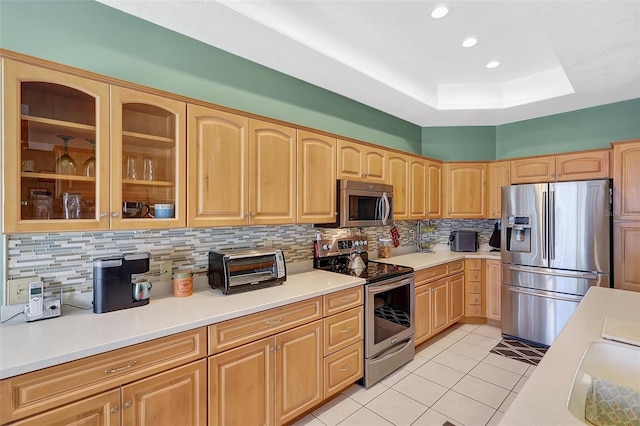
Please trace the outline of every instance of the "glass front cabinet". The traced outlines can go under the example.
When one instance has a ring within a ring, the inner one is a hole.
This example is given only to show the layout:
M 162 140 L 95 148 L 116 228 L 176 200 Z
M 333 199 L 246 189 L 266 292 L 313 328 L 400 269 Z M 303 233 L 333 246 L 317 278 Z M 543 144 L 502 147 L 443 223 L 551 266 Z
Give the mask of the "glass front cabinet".
M 2 60 L 3 99 L 2 108 L 3 153 L 3 233 L 92 230 L 165 228 L 185 225 L 185 103 L 114 86 L 75 75 L 6 59 Z

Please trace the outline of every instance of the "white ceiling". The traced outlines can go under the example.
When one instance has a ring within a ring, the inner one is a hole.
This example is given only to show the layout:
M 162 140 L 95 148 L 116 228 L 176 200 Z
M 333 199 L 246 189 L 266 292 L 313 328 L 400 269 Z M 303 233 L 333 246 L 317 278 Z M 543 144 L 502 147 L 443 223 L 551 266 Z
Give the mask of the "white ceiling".
M 421 126 L 497 125 L 640 97 L 640 0 L 562 1 L 558 0 L 446 1 L 354 0 L 250 1 L 180 0 L 160 1 L 130 0 L 97 0 L 105 4 L 263 65 L 332 91 Z M 433 20 L 429 12 L 439 4 L 447 4 L 451 10 L 445 18 Z M 479 43 L 470 49 L 461 47 L 462 39 L 474 35 Z M 502 64 L 493 70 L 484 66 L 492 59 Z

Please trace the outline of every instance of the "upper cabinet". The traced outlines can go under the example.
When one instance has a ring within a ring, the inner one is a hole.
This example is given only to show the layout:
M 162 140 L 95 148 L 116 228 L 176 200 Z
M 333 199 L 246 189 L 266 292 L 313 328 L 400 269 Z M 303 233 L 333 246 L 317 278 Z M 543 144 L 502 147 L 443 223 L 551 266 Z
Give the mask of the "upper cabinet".
M 427 176 L 427 160 L 419 157 L 409 157 L 410 177 L 411 187 L 410 194 L 410 204 L 409 219 L 418 220 L 425 219 L 427 214 L 426 206 Z
M 364 180 L 371 182 L 385 183 L 388 178 L 388 155 L 387 151 L 356 143 L 342 140 L 338 140 L 337 151 L 337 179 Z
M 563 181 L 580 180 L 607 178 L 610 176 L 609 160 L 610 154 L 610 150 L 595 150 L 593 151 L 587 151 L 571 154 L 566 154 L 555 156 L 548 156 L 524 158 L 511 161 L 511 184 Z
M 446 201 L 444 216 L 450 218 L 469 219 L 486 217 L 486 187 L 487 163 L 448 163 L 444 165 L 445 177 L 444 197 Z
M 180 227 L 186 225 L 186 152 L 185 103 L 179 101 L 128 89 L 112 86 L 111 91 L 111 227 L 116 229 Z M 159 204 L 169 208 L 158 211 Z
M 501 190 L 502 186 L 510 185 L 510 161 L 500 161 L 498 162 L 493 162 L 488 165 L 489 174 L 488 189 L 488 218 L 501 218 Z
M 189 126 L 189 226 L 222 226 L 295 223 L 296 201 L 296 129 L 190 104 L 188 108 Z
M 427 179 L 427 192 L 425 197 L 427 218 L 442 218 L 442 193 L 441 189 L 442 185 L 442 164 L 434 161 L 428 160 L 427 163 L 426 175 Z
M 393 152 L 389 152 L 388 160 L 389 178 L 388 183 L 393 186 L 393 210 L 394 220 L 405 220 L 409 219 L 409 214 L 411 194 L 411 186 L 410 173 L 409 156 Z
M 627 142 L 613 143 L 613 167 L 614 189 L 614 220 L 629 220 L 640 221 L 640 139 Z
M 297 223 L 333 223 L 336 219 L 336 198 L 337 194 L 336 175 L 336 139 L 326 136 L 306 131 L 298 130 L 297 151 L 297 196 L 298 200 Z

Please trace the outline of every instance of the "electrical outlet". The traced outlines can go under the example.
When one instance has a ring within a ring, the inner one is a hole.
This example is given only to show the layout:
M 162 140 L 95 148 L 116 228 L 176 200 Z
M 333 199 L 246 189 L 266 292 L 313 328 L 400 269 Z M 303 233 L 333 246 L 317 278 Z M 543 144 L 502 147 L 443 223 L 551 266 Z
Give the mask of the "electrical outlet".
M 171 280 L 172 270 L 172 262 L 171 260 L 167 260 L 160 263 L 160 281 L 167 281 Z
M 265 247 L 269 248 L 273 247 L 273 240 L 265 240 Z
M 8 298 L 7 303 L 9 305 L 24 304 L 28 303 L 28 299 L 29 293 L 28 287 L 29 283 L 34 281 L 38 281 L 40 279 L 37 277 L 32 277 L 28 278 L 23 278 L 8 280 L 7 283 L 7 293 Z

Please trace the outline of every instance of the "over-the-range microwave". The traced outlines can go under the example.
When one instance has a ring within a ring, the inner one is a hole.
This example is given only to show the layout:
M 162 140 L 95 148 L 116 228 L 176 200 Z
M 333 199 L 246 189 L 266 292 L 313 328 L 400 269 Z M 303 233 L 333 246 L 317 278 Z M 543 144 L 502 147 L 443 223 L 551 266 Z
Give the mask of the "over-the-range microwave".
M 337 180 L 337 202 L 336 207 L 337 211 L 336 222 L 327 224 L 315 224 L 319 227 L 356 227 L 379 226 L 388 225 L 393 223 L 393 186 L 384 184 L 347 180 Z

